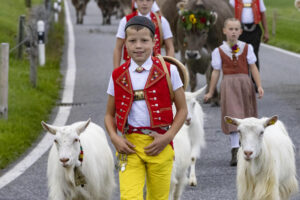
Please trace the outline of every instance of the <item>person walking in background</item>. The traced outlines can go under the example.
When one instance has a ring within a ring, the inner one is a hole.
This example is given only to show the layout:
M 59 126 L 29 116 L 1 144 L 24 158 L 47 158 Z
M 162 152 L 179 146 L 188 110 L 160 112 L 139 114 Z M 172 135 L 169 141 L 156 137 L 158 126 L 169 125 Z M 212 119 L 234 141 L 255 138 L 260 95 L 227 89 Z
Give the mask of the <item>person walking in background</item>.
M 253 46 L 255 55 L 257 59 L 256 64 L 259 71 L 260 69 L 259 60 L 259 56 L 258 56 L 261 39 L 261 37 L 266 44 L 269 39 L 269 34 L 267 22 L 266 17 L 266 8 L 263 0 L 229 0 L 230 4 L 234 7 L 235 13 L 235 18 L 241 21 L 243 31 L 239 39 L 240 40 L 252 45 Z M 261 22 L 264 31 L 262 36 L 262 31 L 260 25 Z M 257 90 L 256 84 L 255 89 Z
M 146 17 L 152 21 L 155 25 L 155 45 L 153 51 L 153 55 L 161 54 L 161 48 L 164 42 L 167 57 L 168 56 L 174 57 L 173 36 L 168 21 L 162 16 L 160 16 L 156 13 L 151 12 L 151 10 L 154 0 L 136 0 L 137 10 L 121 19 L 116 37 L 117 37 L 116 44 L 114 49 L 113 60 L 114 68 L 120 66 L 122 54 L 122 50 L 124 47 L 123 54 L 123 59 L 126 61 L 130 59 L 130 57 L 127 52 L 126 46 L 124 45 L 125 33 L 125 28 L 124 30 L 126 24 L 132 17 L 137 16 L 142 16 Z
M 162 15 L 162 12 L 161 14 L 160 9 L 158 5 L 155 0 L 154 1 L 154 2 L 151 9 L 151 12 L 156 13 L 160 15 Z M 132 12 L 136 11 L 137 9 L 137 5 L 136 0 L 132 0 Z
M 143 190 L 146 178 L 147 194 L 147 200 L 168 200 L 174 154 L 171 142 L 185 121 L 187 116 L 187 108 L 183 86 L 179 73 L 176 67 L 166 62 L 166 67 L 169 72 L 172 86 L 174 93 L 174 99 L 171 99 L 166 73 L 164 71 L 163 65 L 158 58 L 152 56 L 153 48 L 155 44 L 155 25 L 148 18 L 141 16 L 135 16 L 127 22 L 125 29 L 125 42 L 129 56 L 132 58 L 113 71 L 107 91 L 108 95 L 107 108 L 105 116 L 105 125 L 110 138 L 118 153 L 120 171 L 119 176 L 121 200 L 143 199 Z M 176 108 L 176 114 L 173 119 L 172 104 L 174 100 Z
M 227 41 L 217 48 L 212 53 L 212 65 L 213 69 L 209 91 L 204 97 L 204 101 L 207 101 L 211 98 L 220 76 L 220 69 L 223 73 L 223 77 L 220 90 L 221 98 L 221 125 L 223 133 L 230 135 L 232 158 L 230 162 L 230 166 L 236 166 L 237 162 L 237 158 L 236 156 L 239 146 L 239 136 L 235 126 L 227 124 L 224 120 L 224 116 L 232 116 L 238 118 L 257 117 L 257 107 L 254 87 L 248 73 L 251 72 L 258 89 L 258 98 L 262 98 L 264 91 L 261 85 L 260 75 L 255 63 L 256 61 L 256 57 L 253 51 L 252 45 L 246 43 L 238 40 L 238 39 L 242 32 L 240 21 L 234 18 L 230 18 L 225 21 L 223 31 L 226 36 Z

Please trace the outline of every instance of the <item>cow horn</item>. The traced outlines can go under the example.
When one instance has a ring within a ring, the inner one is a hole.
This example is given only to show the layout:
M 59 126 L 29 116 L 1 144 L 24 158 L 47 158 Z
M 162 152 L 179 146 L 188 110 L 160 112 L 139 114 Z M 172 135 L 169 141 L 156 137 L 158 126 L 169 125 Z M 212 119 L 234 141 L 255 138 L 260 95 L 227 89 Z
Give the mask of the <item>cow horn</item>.
M 203 1 L 201 0 L 197 0 L 196 3 L 197 6 L 202 5 L 203 5 Z
M 213 25 L 216 24 L 218 17 L 218 16 L 217 12 L 211 11 L 211 14 L 214 15 L 214 21 L 212 23 Z
M 184 8 L 187 3 L 186 1 L 181 1 L 177 3 L 176 6 L 180 11 L 183 10 L 184 10 Z

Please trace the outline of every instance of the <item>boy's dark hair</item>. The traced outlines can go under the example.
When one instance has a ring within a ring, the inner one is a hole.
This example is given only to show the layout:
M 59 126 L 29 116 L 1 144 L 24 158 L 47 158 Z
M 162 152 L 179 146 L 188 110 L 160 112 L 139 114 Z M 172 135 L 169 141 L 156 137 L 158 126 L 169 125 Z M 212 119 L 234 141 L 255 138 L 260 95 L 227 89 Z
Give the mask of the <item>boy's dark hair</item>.
M 140 25 L 133 25 L 128 28 L 133 29 L 137 31 L 141 30 L 147 27 Z M 153 40 L 154 38 L 154 34 L 150 31 L 149 30 L 150 34 L 150 36 Z M 125 31 L 125 38 L 127 38 L 127 28 Z

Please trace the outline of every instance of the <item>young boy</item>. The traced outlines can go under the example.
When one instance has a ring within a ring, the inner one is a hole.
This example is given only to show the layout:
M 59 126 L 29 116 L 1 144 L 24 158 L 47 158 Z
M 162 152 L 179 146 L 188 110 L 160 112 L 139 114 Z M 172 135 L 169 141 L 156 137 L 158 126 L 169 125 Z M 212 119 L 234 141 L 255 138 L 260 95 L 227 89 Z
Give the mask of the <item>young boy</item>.
M 238 39 L 242 32 L 240 21 L 234 18 L 230 18 L 225 21 L 223 31 L 226 36 L 227 41 L 223 43 L 220 47 L 215 49 L 212 54 L 212 67 L 214 68 L 211 79 L 211 84 L 208 93 L 204 96 L 204 101 L 207 101 L 211 98 L 220 76 L 220 71 L 222 68 L 223 74 L 220 91 L 221 95 L 221 109 L 222 117 L 221 119 L 222 129 L 225 134 L 230 134 L 232 153 L 232 158 L 230 162 L 230 166 L 236 166 L 237 162 L 236 154 L 239 147 L 239 136 L 237 132 L 236 127 L 228 124 L 224 120 L 224 116 L 233 116 L 238 118 L 257 117 L 257 110 L 254 86 L 249 76 L 249 69 L 258 88 L 258 98 L 262 98 L 264 91 L 261 85 L 260 76 L 257 68 L 255 64 L 256 58 L 252 46 L 238 40 Z
M 123 59 L 126 61 L 130 59 L 130 57 L 127 52 L 126 45 L 124 45 L 125 33 L 125 28 L 124 30 L 126 24 L 132 17 L 137 16 L 144 16 L 151 20 L 155 25 L 155 43 L 153 51 L 155 55 L 160 54 L 161 52 L 161 45 L 163 41 L 166 51 L 166 55 L 174 57 L 173 37 L 168 21 L 164 17 L 156 15 L 155 13 L 151 12 L 151 10 L 154 0 L 136 0 L 137 7 L 137 11 L 134 12 L 121 19 L 116 37 L 117 37 L 116 43 L 113 56 L 113 60 L 114 68 L 120 66 L 122 54 L 122 50 L 124 47 L 123 55 Z M 161 30 L 160 28 L 161 25 Z
M 159 13 L 157 14 L 162 15 L 160 11 L 160 9 L 158 5 L 155 0 L 154 1 L 154 2 L 151 8 L 151 12 L 155 13 Z M 136 11 L 137 7 L 137 4 L 135 0 L 132 0 L 132 10 L 133 12 Z
M 173 160 L 174 152 L 171 145 L 174 137 L 185 121 L 187 114 L 187 109 L 184 92 L 179 74 L 175 66 L 166 63 L 170 75 L 174 93 L 174 101 L 177 111 L 173 120 L 172 104 L 165 72 L 159 59 L 151 56 L 155 40 L 154 36 L 155 32 L 155 26 L 148 18 L 140 16 L 135 16 L 125 25 L 125 42 L 129 55 L 131 59 L 113 71 L 109 84 L 107 93 L 109 93 L 105 118 L 105 125 L 112 142 L 116 149 L 120 162 L 120 169 L 119 176 L 121 200 L 143 199 L 143 189 L 146 177 L 147 193 L 147 200 L 164 200 L 168 199 Z

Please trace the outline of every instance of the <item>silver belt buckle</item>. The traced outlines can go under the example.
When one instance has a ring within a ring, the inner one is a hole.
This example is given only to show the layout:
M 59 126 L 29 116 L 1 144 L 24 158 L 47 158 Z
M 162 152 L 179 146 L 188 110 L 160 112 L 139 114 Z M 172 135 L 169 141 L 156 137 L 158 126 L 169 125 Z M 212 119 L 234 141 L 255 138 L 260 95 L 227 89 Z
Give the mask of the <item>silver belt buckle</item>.
M 140 129 L 140 130 L 143 134 L 148 135 L 152 133 L 154 131 L 147 129 Z
M 254 31 L 257 25 L 258 24 L 254 24 L 249 28 L 245 25 L 243 25 L 243 30 L 247 32 L 251 32 Z

